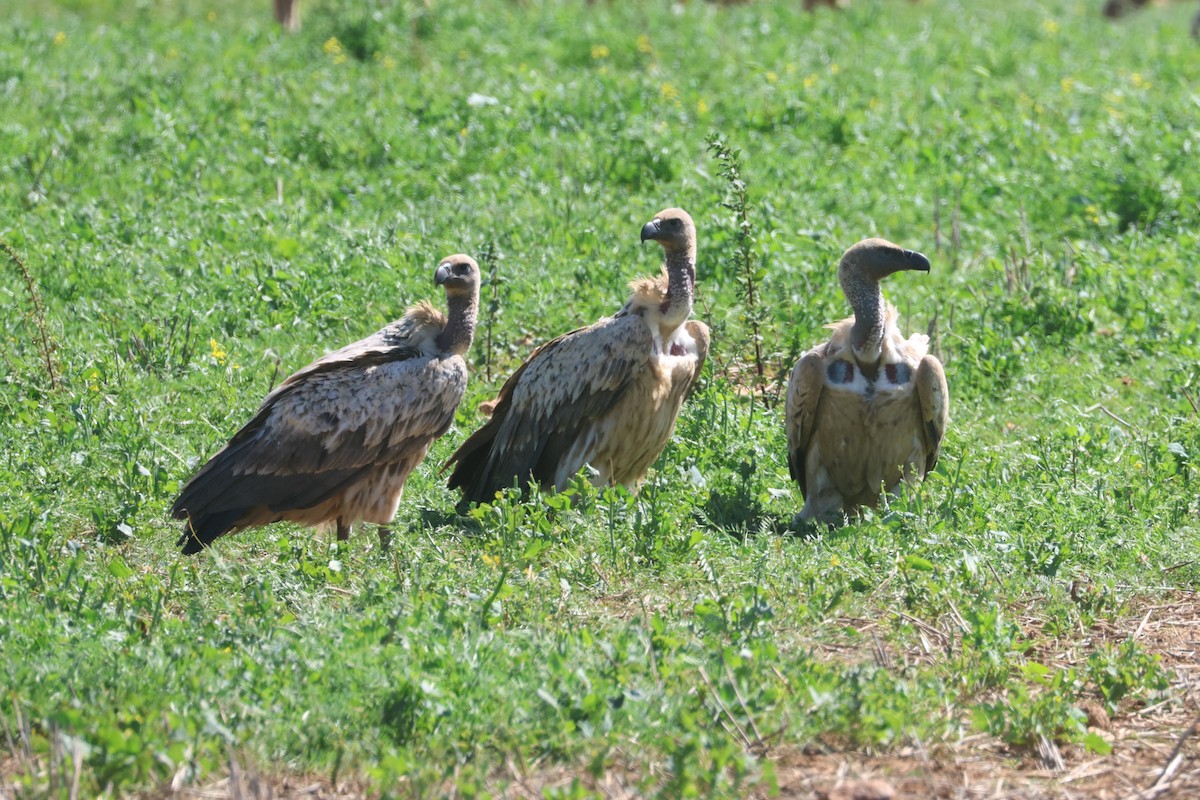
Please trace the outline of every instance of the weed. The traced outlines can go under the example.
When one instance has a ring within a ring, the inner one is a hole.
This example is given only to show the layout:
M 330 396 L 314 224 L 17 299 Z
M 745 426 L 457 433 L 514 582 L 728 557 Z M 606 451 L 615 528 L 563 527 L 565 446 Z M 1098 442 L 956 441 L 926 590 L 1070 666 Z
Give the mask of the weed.
M 758 298 L 757 283 L 765 277 L 767 270 L 756 266 L 755 238 L 754 225 L 750 218 L 751 206 L 748 198 L 740 150 L 732 147 L 718 135 L 712 134 L 706 140 L 707 149 L 720 164 L 720 174 L 728 183 L 726 199 L 720 205 L 733 213 L 736 228 L 734 252 L 728 259 L 741 280 L 743 310 L 748 327 L 754 356 L 755 388 L 761 390 L 765 377 L 765 367 L 762 346 L 762 328 L 767 316 Z

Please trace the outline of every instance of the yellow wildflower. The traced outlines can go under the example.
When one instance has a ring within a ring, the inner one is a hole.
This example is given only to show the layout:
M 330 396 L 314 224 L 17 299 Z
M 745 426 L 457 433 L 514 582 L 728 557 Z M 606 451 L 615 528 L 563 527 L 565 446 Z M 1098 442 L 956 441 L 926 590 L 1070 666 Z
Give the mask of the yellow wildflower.
M 394 69 L 397 63 L 394 58 L 390 56 L 384 56 L 382 63 L 384 68 L 389 70 Z
M 209 23 L 214 23 L 217 19 L 217 15 L 216 11 L 211 10 L 206 14 L 206 18 Z
M 607 58 L 611 55 L 610 50 L 606 45 L 600 44 L 592 45 L 591 52 L 591 57 L 598 60 Z
M 492 567 L 498 567 L 500 563 L 500 557 L 496 555 L 484 553 L 481 557 L 484 563 Z
M 650 39 L 647 34 L 642 34 L 637 37 L 636 46 L 638 51 L 644 54 L 651 54 L 653 50 L 652 44 Z
M 342 46 L 339 40 L 335 37 L 331 37 L 325 41 L 322 47 L 323 50 L 326 54 L 335 56 L 342 53 Z
M 830 63 L 829 70 L 832 75 L 837 75 L 840 71 L 840 66 L 836 63 Z
M 767 81 L 770 83 L 775 83 L 778 81 L 779 77 L 777 73 L 773 71 L 768 71 L 765 76 Z
M 818 80 L 817 76 L 814 73 L 804 78 L 803 83 L 805 89 L 809 89 L 813 88 L 816 84 Z
M 62 46 L 67 40 L 67 34 L 62 31 L 58 31 L 55 35 L 53 39 L 53 44 L 56 46 Z
M 1058 33 L 1060 29 L 1060 25 L 1055 20 L 1047 18 L 1043 21 L 1042 26 L 1045 32 L 1050 35 L 1054 35 Z
M 1060 82 L 1061 87 L 1063 92 L 1072 92 L 1075 82 L 1073 78 L 1068 76 L 1063 78 Z
M 660 90 L 662 98 L 669 101 L 674 101 L 678 99 L 679 95 L 679 90 L 674 85 L 669 82 L 664 82 L 661 86 Z
M 696 104 L 696 110 L 698 114 L 703 115 L 708 113 L 709 107 L 705 100 L 699 99 Z
M 1141 75 L 1142 74 L 1134 72 L 1130 77 L 1131 82 L 1135 88 L 1141 89 L 1145 89 L 1151 86 L 1150 82 L 1144 79 Z
M 211 357 L 216 361 L 218 365 L 223 365 L 225 361 L 227 354 L 226 350 L 213 338 L 210 338 Z

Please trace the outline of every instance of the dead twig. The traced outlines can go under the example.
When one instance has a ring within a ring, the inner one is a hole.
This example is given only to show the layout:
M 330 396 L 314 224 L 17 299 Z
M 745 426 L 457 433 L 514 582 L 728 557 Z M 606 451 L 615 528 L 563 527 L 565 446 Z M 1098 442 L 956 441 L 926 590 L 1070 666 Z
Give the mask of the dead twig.
M 1181 391 L 1191 406 L 1194 414 L 1200 415 L 1200 407 L 1199 409 L 1195 400 L 1194 400 L 1186 388 L 1181 387 Z M 1200 16 L 1196 19 L 1200 20 Z
M 702 665 L 699 669 L 699 673 L 709 692 L 724 718 L 721 722 L 722 726 L 730 733 L 735 735 L 747 749 L 755 748 L 755 743 L 748 735 L 745 730 L 736 719 L 721 698 L 718 689 L 709 677 Z M 724 721 L 728 719 L 728 724 Z
M 61 386 L 53 354 L 56 347 L 48 331 L 46 310 L 34 277 L 22 259 L 7 241 L 0 239 L 0 247 L 17 266 L 22 275 L 33 310 L 34 323 L 37 334 L 37 343 L 44 365 L 51 390 L 58 390 Z
M 1140 430 L 1137 427 L 1118 416 L 1109 410 L 1102 404 L 1096 404 L 1084 410 L 1088 413 L 1099 410 L 1118 423 L 1127 428 L 1136 432 Z
M 1153 612 L 1153 609 L 1147 611 L 1140 624 L 1139 624 L 1132 637 L 1135 641 L 1140 638 Z
M 1179 737 L 1166 763 L 1151 788 L 1156 788 L 1170 781 L 1172 777 L 1184 760 L 1182 752 L 1182 748 L 1188 739 L 1195 734 L 1200 723 L 1200 714 L 1198 714 Z

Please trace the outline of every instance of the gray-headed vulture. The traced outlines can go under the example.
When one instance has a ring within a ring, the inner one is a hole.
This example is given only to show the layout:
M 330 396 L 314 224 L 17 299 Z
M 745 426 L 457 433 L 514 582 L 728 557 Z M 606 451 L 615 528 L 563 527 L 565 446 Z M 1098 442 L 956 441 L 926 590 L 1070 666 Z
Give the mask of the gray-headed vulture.
M 897 326 L 897 310 L 884 300 L 879 283 L 882 278 L 902 270 L 929 271 L 930 263 L 925 256 L 878 238 L 861 241 L 846 251 L 839 265 L 839 281 L 855 315 L 831 325 L 831 339 L 804 353 L 790 376 L 786 409 L 789 470 L 806 499 L 797 521 L 816 521 L 837 524 L 863 506 L 876 506 L 882 491 L 893 492 L 902 480 L 914 481 L 935 467 L 948 420 L 948 389 L 941 363 L 928 352 L 928 336 L 918 333 L 905 340 Z
M 447 484 L 463 491 L 463 503 L 494 501 L 497 491 L 516 485 L 563 488 L 584 465 L 591 465 L 594 485 L 637 486 L 668 441 L 682 403 L 701 371 L 709 348 L 709 330 L 702 322 L 690 320 L 695 286 L 696 235 L 692 218 L 681 209 L 666 209 L 642 228 L 641 239 L 658 241 L 666 254 L 662 276 L 633 281 L 629 301 L 612 317 L 555 338 L 537 348 L 503 385 L 488 421 L 459 447 L 446 464 L 455 466 Z
M 476 262 L 465 254 L 444 258 L 435 271 L 435 282 L 446 290 L 449 314 L 443 315 L 425 301 L 411 307 L 403 317 L 370 336 L 325 356 L 294 373 L 266 397 L 256 415 L 186 484 L 171 510 L 174 518 L 187 520 L 178 544 L 186 555 L 196 553 L 226 533 L 283 520 L 309 525 L 335 524 L 339 540 L 347 539 L 351 525 L 360 520 L 386 526 L 395 515 L 407 476 L 425 457 L 429 445 L 449 429 L 468 382 L 465 355 L 472 341 L 477 316 L 480 276 Z M 386 530 L 380 530 L 381 541 L 386 544 Z

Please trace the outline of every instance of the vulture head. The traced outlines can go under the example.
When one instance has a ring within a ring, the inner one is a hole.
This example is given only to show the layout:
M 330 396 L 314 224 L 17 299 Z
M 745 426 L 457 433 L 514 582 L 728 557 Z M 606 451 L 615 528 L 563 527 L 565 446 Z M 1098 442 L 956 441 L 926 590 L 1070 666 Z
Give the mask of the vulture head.
M 908 270 L 929 272 L 930 264 L 928 258 L 920 253 L 904 249 L 884 239 L 872 238 L 857 242 L 843 254 L 838 271 L 841 287 L 855 314 L 851 337 L 856 356 L 861 363 L 872 363 L 879 357 L 885 323 L 885 306 L 879 284 L 882 279 L 896 272 Z
M 480 284 L 480 270 L 475 260 L 464 254 L 456 254 L 447 257 L 440 262 L 435 272 L 435 284 L 444 287 L 447 293 L 448 319 L 438 339 L 439 346 L 446 351 L 461 355 L 469 349 L 473 336 L 476 323 Z
M 440 262 L 435 273 L 435 285 L 444 286 L 448 296 L 471 296 L 477 292 L 480 284 L 480 273 L 479 268 L 475 260 L 464 254 L 456 254 L 447 257 Z
M 870 238 L 859 242 L 849 248 L 842 257 L 839 267 L 839 280 L 845 293 L 853 305 L 855 296 L 862 283 L 876 284 L 884 278 L 896 272 L 908 270 L 930 271 L 930 263 L 927 257 L 920 253 L 904 249 L 884 239 Z
M 649 222 L 644 225 L 641 232 L 641 241 L 654 240 L 659 242 L 668 257 L 677 253 L 689 254 L 694 258 L 696 236 L 694 224 L 689 214 L 678 208 L 669 208 L 660 212 Z
M 666 298 L 659 310 L 664 336 L 669 336 L 672 331 L 686 320 L 692 311 L 696 280 L 695 262 L 696 258 L 696 233 L 693 221 L 688 213 L 678 208 L 669 208 L 660 212 L 649 222 L 644 225 L 641 232 L 641 241 L 655 240 L 663 247 Z

